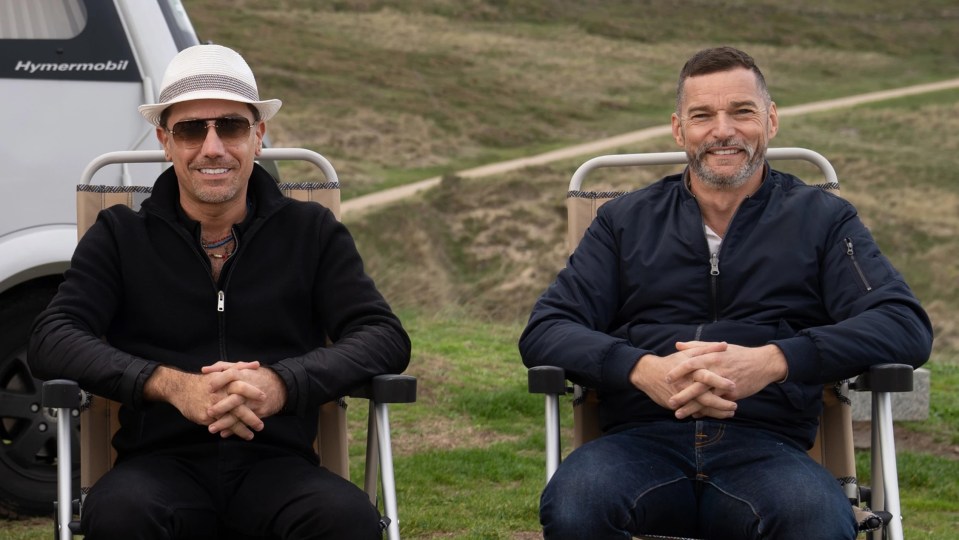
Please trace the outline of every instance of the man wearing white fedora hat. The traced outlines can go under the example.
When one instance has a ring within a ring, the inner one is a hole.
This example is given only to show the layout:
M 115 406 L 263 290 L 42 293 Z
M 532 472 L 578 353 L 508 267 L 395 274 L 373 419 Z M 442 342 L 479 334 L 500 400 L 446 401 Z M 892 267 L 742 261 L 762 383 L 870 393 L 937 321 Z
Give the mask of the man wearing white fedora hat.
M 267 122 L 281 108 L 280 100 L 260 100 L 253 73 L 239 53 L 219 45 L 198 45 L 178 53 L 166 71 L 157 103 L 140 106 L 140 113 L 153 124 L 172 167 L 158 177 L 151 195 L 137 212 L 121 206 L 105 210 L 80 242 L 59 293 L 36 321 L 29 352 L 30 366 L 39 378 L 72 378 L 94 393 L 121 403 L 121 426 L 113 441 L 118 456 L 114 468 L 93 486 L 85 501 L 82 524 L 88 539 L 140 538 L 144 539 L 252 537 L 283 538 L 381 538 L 380 514 L 358 487 L 319 466 L 313 447 L 318 407 L 378 374 L 403 372 L 409 361 L 411 341 L 366 272 L 348 230 L 324 207 L 283 197 L 273 178 L 254 161 L 261 150 Z

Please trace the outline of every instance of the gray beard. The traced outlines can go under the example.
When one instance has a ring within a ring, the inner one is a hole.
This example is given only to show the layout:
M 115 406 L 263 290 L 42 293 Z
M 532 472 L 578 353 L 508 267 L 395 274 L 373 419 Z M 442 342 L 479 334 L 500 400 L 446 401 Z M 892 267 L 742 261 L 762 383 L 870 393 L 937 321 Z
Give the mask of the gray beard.
M 705 143 L 696 149 L 695 153 L 686 152 L 690 167 L 699 179 L 706 185 L 713 188 L 723 190 L 731 190 L 741 186 L 763 165 L 766 148 L 758 149 L 745 144 L 741 141 L 732 139 L 710 143 Z M 743 148 L 747 155 L 747 159 L 740 169 L 728 175 L 720 174 L 708 167 L 705 163 L 704 156 L 710 148 L 722 146 L 737 146 Z

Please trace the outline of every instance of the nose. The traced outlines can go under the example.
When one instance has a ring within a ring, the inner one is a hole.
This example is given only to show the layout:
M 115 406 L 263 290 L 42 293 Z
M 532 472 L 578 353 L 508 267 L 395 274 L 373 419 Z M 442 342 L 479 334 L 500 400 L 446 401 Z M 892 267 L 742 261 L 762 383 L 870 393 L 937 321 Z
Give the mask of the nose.
M 736 131 L 735 122 L 725 111 L 720 111 L 715 117 L 713 127 L 713 131 L 718 138 L 722 139 L 734 135 Z
M 206 135 L 203 143 L 201 147 L 201 152 L 205 155 L 222 155 L 224 152 L 224 146 L 222 141 L 219 137 L 215 127 L 215 121 L 208 121 L 206 124 Z

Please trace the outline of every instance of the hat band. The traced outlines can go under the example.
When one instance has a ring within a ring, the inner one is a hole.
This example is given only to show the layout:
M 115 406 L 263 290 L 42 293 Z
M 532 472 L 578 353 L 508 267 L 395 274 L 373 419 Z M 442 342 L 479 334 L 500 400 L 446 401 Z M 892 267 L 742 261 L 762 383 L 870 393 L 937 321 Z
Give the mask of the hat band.
M 219 90 L 239 95 L 251 101 L 259 101 L 257 89 L 253 86 L 243 81 L 230 76 L 215 74 L 202 74 L 186 77 L 175 82 L 164 88 L 159 97 L 158 103 L 168 102 L 184 94 L 196 91 L 202 91 Z

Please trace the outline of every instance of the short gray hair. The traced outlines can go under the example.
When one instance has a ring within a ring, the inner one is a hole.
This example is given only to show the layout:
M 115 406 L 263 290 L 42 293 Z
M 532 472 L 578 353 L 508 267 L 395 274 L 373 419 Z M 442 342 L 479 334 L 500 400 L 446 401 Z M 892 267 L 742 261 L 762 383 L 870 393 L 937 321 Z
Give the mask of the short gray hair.
M 684 94 L 684 82 L 690 77 L 743 68 L 752 71 L 755 75 L 758 88 L 767 105 L 771 100 L 764 76 L 752 57 L 739 49 L 727 46 L 703 49 L 692 56 L 682 68 L 679 78 L 676 96 L 676 112 L 680 115 Z

